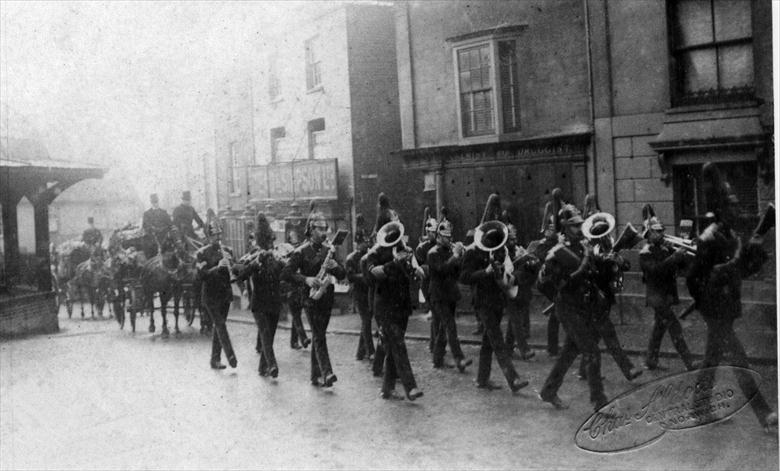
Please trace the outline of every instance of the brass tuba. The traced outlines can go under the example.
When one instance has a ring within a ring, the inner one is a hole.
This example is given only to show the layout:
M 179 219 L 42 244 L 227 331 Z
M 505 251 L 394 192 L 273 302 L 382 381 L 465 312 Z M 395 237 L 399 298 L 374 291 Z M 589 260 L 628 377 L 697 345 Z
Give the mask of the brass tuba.
M 598 212 L 588 217 L 582 224 L 582 234 L 594 247 L 594 253 L 597 255 L 601 254 L 605 247 L 609 248 L 608 253 L 614 246 L 614 242 L 611 235 L 615 228 L 615 219 L 611 214 L 604 212 Z
M 404 240 L 405 229 L 403 224 L 396 220 L 385 223 L 377 232 L 376 237 L 376 244 L 380 247 L 393 247 L 393 256 L 396 257 L 400 246 L 400 248 L 408 254 L 405 262 L 407 275 L 412 278 L 416 272 L 421 269 L 412 251 L 406 244 Z
M 474 240 L 473 245 L 477 248 L 488 253 L 489 257 L 490 263 L 494 263 L 493 258 L 493 253 L 505 246 L 509 236 L 509 231 L 507 227 L 503 222 L 496 220 L 492 220 L 483 223 L 475 229 Z M 514 299 L 517 296 L 519 287 L 514 282 L 514 265 L 508 251 L 505 251 L 504 261 L 500 265 L 496 267 L 496 273 L 500 274 L 499 284 L 510 299 Z M 500 240 L 493 239 L 496 230 L 500 233 Z

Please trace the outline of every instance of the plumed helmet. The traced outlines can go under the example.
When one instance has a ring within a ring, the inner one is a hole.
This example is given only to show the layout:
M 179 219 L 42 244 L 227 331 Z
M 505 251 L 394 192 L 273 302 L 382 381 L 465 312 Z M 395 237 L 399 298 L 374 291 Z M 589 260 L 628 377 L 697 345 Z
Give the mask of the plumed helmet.
M 707 210 L 713 212 L 716 218 L 720 219 L 724 210 L 731 204 L 737 204 L 739 201 L 733 189 L 714 163 L 708 162 L 702 166 L 702 179 L 703 189 Z
M 441 221 L 438 225 L 436 229 L 437 234 L 444 237 L 452 237 L 453 226 L 451 222 L 445 219 Z
M 579 210 L 574 206 L 570 204 L 565 204 L 561 209 L 558 214 L 561 224 L 568 225 L 575 225 L 583 223 L 583 219 Z
M 275 235 L 264 213 L 259 212 L 256 217 L 255 240 L 260 247 L 266 248 L 273 243 L 275 239 Z
M 363 243 L 368 241 L 368 236 L 365 229 L 365 219 L 361 212 L 356 215 L 356 227 L 354 237 L 354 243 L 357 244 Z
M 307 237 L 310 236 L 314 227 L 318 227 L 324 229 L 328 229 L 328 224 L 324 214 L 316 209 L 316 204 L 314 200 L 310 204 L 310 211 L 306 222 L 304 235 Z
M 394 210 L 390 208 L 390 199 L 383 193 L 378 194 L 377 213 L 374 232 L 376 232 L 387 223 L 393 221 L 398 221 L 398 215 Z

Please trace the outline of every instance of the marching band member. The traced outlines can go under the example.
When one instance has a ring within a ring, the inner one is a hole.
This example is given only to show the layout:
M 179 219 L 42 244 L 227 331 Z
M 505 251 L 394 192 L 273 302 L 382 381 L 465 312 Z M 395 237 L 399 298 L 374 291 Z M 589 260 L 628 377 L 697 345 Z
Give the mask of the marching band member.
M 357 215 L 357 228 L 354 237 L 355 250 L 347 256 L 345 264 L 347 278 L 352 286 L 353 301 L 357 308 L 361 321 L 361 327 L 356 357 L 360 361 L 367 357 L 372 361 L 375 353 L 372 336 L 372 314 L 369 304 L 369 288 L 360 266 L 361 258 L 368 252 L 368 240 L 362 225 L 363 215 Z
M 627 380 L 632 381 L 644 372 L 639 368 L 635 367 L 623 349 L 617 335 L 616 329 L 610 317 L 611 308 L 616 302 L 616 296 L 618 288 L 617 281 L 622 274 L 630 268 L 630 264 L 621 256 L 613 250 L 614 246 L 609 234 L 614 227 L 614 218 L 606 213 L 599 212 L 593 196 L 587 194 L 585 204 L 593 218 L 589 217 L 583 225 L 583 232 L 589 233 L 586 238 L 593 237 L 590 242 L 593 246 L 594 251 L 591 257 L 591 271 L 594 288 L 599 291 L 599 299 L 603 296 L 604 302 L 599 305 L 602 309 L 594 309 L 592 321 L 598 344 L 599 338 L 603 339 L 605 346 Z M 579 375 L 580 379 L 586 379 L 586 360 L 584 355 L 580 362 Z M 591 225 L 586 230 L 585 225 Z
M 452 224 L 444 218 L 438 225 L 436 233 L 436 244 L 427 252 L 426 263 L 429 269 L 429 282 L 428 297 L 437 326 L 433 352 L 433 366 L 438 369 L 444 367 L 444 358 L 446 345 L 448 344 L 456 365 L 460 372 L 464 372 L 466 367 L 472 363 L 472 359 L 466 359 L 460 347 L 455 319 L 455 311 L 457 302 L 460 298 L 460 294 L 457 284 L 460 268 L 461 260 L 464 250 L 462 245 L 452 245 Z
M 515 280 L 518 287 L 518 295 L 513 299 L 508 299 L 506 309 L 508 317 L 508 326 L 505 341 L 511 352 L 516 344 L 521 360 L 527 360 L 533 358 L 536 354 L 528 345 L 527 341 L 530 331 L 530 304 L 533 295 L 531 289 L 535 282 L 540 266 L 539 259 L 517 243 L 517 228 L 511 224 L 506 224 L 509 232 L 506 247 L 515 266 Z
M 432 247 L 436 244 L 437 220 L 430 216 L 430 209 L 426 207 L 424 213 L 424 219 L 423 236 L 417 246 L 414 254 L 418 263 L 423 269 L 424 273 L 424 277 L 421 284 L 421 289 L 425 298 L 431 309 L 429 351 L 433 354 L 436 335 L 439 328 L 439 321 L 432 309 L 429 290 L 430 284 L 430 274 L 428 273 L 427 258 L 428 253 Z M 446 208 L 442 208 L 443 215 Z
M 734 321 L 741 316 L 741 282 L 747 266 L 741 240 L 735 231 L 738 221 L 738 200 L 733 190 L 714 164 L 708 163 L 702 167 L 702 179 L 705 199 L 716 220 L 700 234 L 696 244 L 696 254 L 688 275 L 688 288 L 707 325 L 707 339 L 700 381 L 712 384 L 715 366 L 719 365 L 727 350 L 732 353 L 732 365 L 749 369 L 747 355 L 733 328 Z M 737 375 L 739 385 L 746 397 L 752 397 L 750 404 L 760 424 L 767 430 L 778 423 L 778 415 L 774 413 L 751 375 Z
M 589 245 L 583 243 L 581 228 L 583 220 L 578 210 L 573 205 L 564 205 L 559 214 L 560 220 L 564 228 L 564 240 L 550 251 L 539 274 L 539 285 L 543 287 L 540 291 L 546 290 L 545 286 L 554 286 L 556 291 L 555 298 L 555 313 L 564 328 L 566 338 L 563 349 L 545 382 L 540 394 L 540 399 L 551 404 L 559 410 L 567 407 L 557 394 L 566 373 L 577 356 L 582 353 L 586 360 L 590 399 L 596 411 L 608 401 L 604 393 L 600 369 L 600 354 L 597 343 L 597 338 L 591 323 L 593 309 L 602 309 L 598 304 L 598 293 L 589 277 L 588 267 L 591 261 L 592 251 Z
M 546 203 L 544 210 L 544 215 L 542 223 L 542 228 L 543 238 L 535 244 L 532 242 L 535 246 L 532 252 L 541 262 L 545 260 L 547 255 L 551 249 L 557 245 L 562 237 L 563 227 L 559 218 L 559 214 L 562 207 L 565 203 L 562 196 L 563 194 L 561 188 L 554 188 L 551 193 L 551 200 Z M 558 356 L 560 351 L 559 344 L 559 337 L 560 323 L 554 312 L 550 312 L 548 316 L 547 335 L 547 347 L 548 355 L 553 358 Z M 553 300 L 555 293 L 542 293 L 551 301 Z
M 261 376 L 269 376 L 277 378 L 279 370 L 273 348 L 274 339 L 278 324 L 282 301 L 280 283 L 280 276 L 283 265 L 274 255 L 273 248 L 274 234 L 264 214 L 260 212 L 257 216 L 257 224 L 254 238 L 258 250 L 252 253 L 250 263 L 237 272 L 237 281 L 243 281 L 249 279 L 252 287 L 250 291 L 251 300 L 250 308 L 258 328 L 258 336 L 260 357 L 258 371 Z
M 410 273 L 410 259 L 415 256 L 403 243 L 402 227 L 400 223 L 390 229 L 383 229 L 388 222 L 398 221 L 397 215 L 389 207 L 389 202 L 384 194 L 380 194 L 381 210 L 377 217 L 377 243 L 364 257 L 364 275 L 374 287 L 374 314 L 383 336 L 382 344 L 384 349 L 384 377 L 380 396 L 385 399 L 392 399 L 396 379 L 400 379 L 408 400 L 412 401 L 424 395 L 422 391 L 418 389 L 409 360 L 404 337 L 409 317 L 412 312 L 412 304 L 410 288 L 410 277 L 415 276 L 422 277 L 422 269 L 418 267 L 414 273 Z M 381 247 L 380 237 L 390 245 Z M 377 350 L 377 358 L 381 354 Z
M 295 288 L 319 290 L 324 285 L 318 275 L 333 276 L 338 279 L 343 279 L 346 273 L 343 267 L 336 261 L 333 248 L 325 244 L 328 226 L 323 214 L 312 209 L 306 224 L 306 241 L 291 254 L 287 263 L 283 269 L 281 277 Z M 333 373 L 326 340 L 326 332 L 330 319 L 334 298 L 334 285 L 328 284 L 319 300 L 308 296 L 304 297 L 304 306 L 312 331 L 311 370 L 311 384 L 317 386 L 331 387 L 337 380 L 337 376 Z
M 298 350 L 302 348 L 306 348 L 310 345 L 311 341 L 308 337 L 303 324 L 302 314 L 303 308 L 303 300 L 306 295 L 305 289 L 291 285 L 283 280 L 282 287 L 284 294 L 284 298 L 291 316 L 290 343 L 291 349 Z M 302 242 L 299 234 L 305 233 L 305 228 L 301 229 L 301 224 L 305 223 L 298 209 L 298 202 L 292 202 L 290 211 L 285 219 L 288 221 L 285 225 L 285 241 L 282 245 L 288 254 L 301 245 Z
M 206 230 L 209 243 L 200 248 L 196 253 L 196 265 L 198 269 L 199 276 L 202 281 L 201 296 L 202 304 L 213 326 L 211 359 L 210 364 L 212 369 L 224 369 L 225 365 L 220 362 L 223 349 L 231 367 L 236 368 L 237 361 L 226 326 L 227 317 L 233 297 L 231 286 L 230 261 L 233 252 L 227 247 L 222 246 L 220 241 L 221 229 L 217 221 L 209 221 Z
M 682 328 L 679 321 L 672 310 L 672 305 L 679 303 L 677 287 L 677 275 L 685 256 L 685 249 L 681 247 L 674 250 L 664 244 L 664 226 L 657 217 L 653 216 L 648 220 L 645 235 L 648 243 L 640 250 L 640 264 L 646 285 L 646 305 L 654 309 L 654 324 L 649 340 L 645 363 L 647 369 L 652 370 L 658 368 L 658 360 L 660 348 L 664 335 L 667 331 L 687 370 L 693 370 L 692 357 L 684 338 Z
M 511 352 L 505 343 L 501 333 L 500 324 L 506 302 L 506 296 L 500 282 L 501 272 L 499 268 L 506 256 L 506 247 L 500 247 L 503 235 L 499 229 L 492 228 L 482 233 L 475 234 L 475 242 L 481 242 L 483 246 L 499 247 L 491 254 L 476 247 L 470 247 L 463 256 L 460 278 L 460 282 L 475 287 L 474 302 L 475 308 L 484 328 L 481 346 L 477 379 L 477 387 L 490 390 L 500 388 L 489 381 L 492 359 L 494 353 L 512 392 L 516 392 L 528 385 L 528 381 L 520 379 L 512 363 Z M 500 200 L 497 194 L 491 194 L 488 200 L 482 222 L 495 220 L 495 217 L 488 217 L 490 210 L 496 206 L 500 207 Z M 482 237 L 481 241 L 476 239 Z

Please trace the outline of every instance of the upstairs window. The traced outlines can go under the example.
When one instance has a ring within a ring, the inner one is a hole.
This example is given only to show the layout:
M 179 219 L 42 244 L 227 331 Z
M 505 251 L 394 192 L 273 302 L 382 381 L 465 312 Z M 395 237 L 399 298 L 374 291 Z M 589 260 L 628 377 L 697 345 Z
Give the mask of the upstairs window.
M 495 28 L 485 32 L 471 33 L 460 37 L 448 39 L 453 45 L 453 58 L 455 63 L 460 132 L 462 138 L 496 135 L 519 132 L 521 128 L 520 89 L 517 34 L 525 27 L 523 25 Z
M 321 159 L 329 157 L 327 150 L 327 144 L 325 129 L 325 123 L 324 119 L 320 118 L 308 122 L 309 154 L 309 159 Z
M 271 163 L 286 162 L 292 160 L 292 156 L 289 149 L 288 140 L 286 137 L 286 132 L 284 127 L 278 127 L 270 130 L 271 154 Z
M 672 40 L 674 105 L 679 106 L 742 100 L 753 98 L 754 71 L 751 12 L 751 2 L 742 0 L 676 0 L 671 7 L 671 22 Z
M 319 37 L 316 36 L 305 41 L 305 52 L 306 80 L 307 90 L 311 90 L 321 86 L 321 62 L 319 42 Z

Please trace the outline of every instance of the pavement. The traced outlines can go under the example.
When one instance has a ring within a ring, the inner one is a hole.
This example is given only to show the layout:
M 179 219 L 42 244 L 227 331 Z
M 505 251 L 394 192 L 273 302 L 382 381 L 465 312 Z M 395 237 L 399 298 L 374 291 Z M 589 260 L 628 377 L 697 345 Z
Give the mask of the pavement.
M 256 330 L 245 311 L 232 311 L 228 327 L 238 358 L 238 368 L 215 371 L 208 367 L 210 338 L 199 334 L 197 322 L 166 338 L 147 332 L 148 317 L 140 317 L 135 334 L 111 320 L 70 319 L 60 313 L 60 333 L 0 341 L 0 469 L 589 469 L 703 469 L 778 469 L 778 432 L 765 433 L 748 407 L 738 412 L 730 420 L 689 430 L 669 432 L 651 444 L 628 452 L 597 454 L 576 448 L 573 434 L 591 413 L 586 383 L 568 373 L 559 395 L 572 407 L 559 412 L 535 397 L 553 363 L 544 353 L 529 361 L 514 361 L 516 369 L 531 385 L 512 395 L 494 361 L 492 380 L 503 389 L 490 392 L 474 387 L 475 365 L 462 374 L 455 369 L 433 370 L 425 341 L 407 341 L 412 368 L 424 396 L 416 401 L 379 399 L 380 380 L 371 376 L 368 363 L 354 360 L 357 337 L 339 329 L 353 322 L 354 315 L 334 316 L 327 340 L 338 381 L 332 389 L 313 388 L 309 383 L 309 351 L 289 349 L 289 330 L 279 330 L 275 344 L 280 370 L 279 379 L 260 378 L 254 348 Z M 632 383 L 625 380 L 611 360 L 604 360 L 605 392 L 612 398 L 649 381 L 680 370 L 680 362 L 670 361 L 670 371 L 647 372 Z M 777 367 L 757 365 L 756 370 L 763 376 L 762 390 L 777 411 Z M 478 346 L 469 341 L 463 348 L 468 357 L 477 359 Z M 421 312 L 411 324 L 423 329 L 427 324 Z

